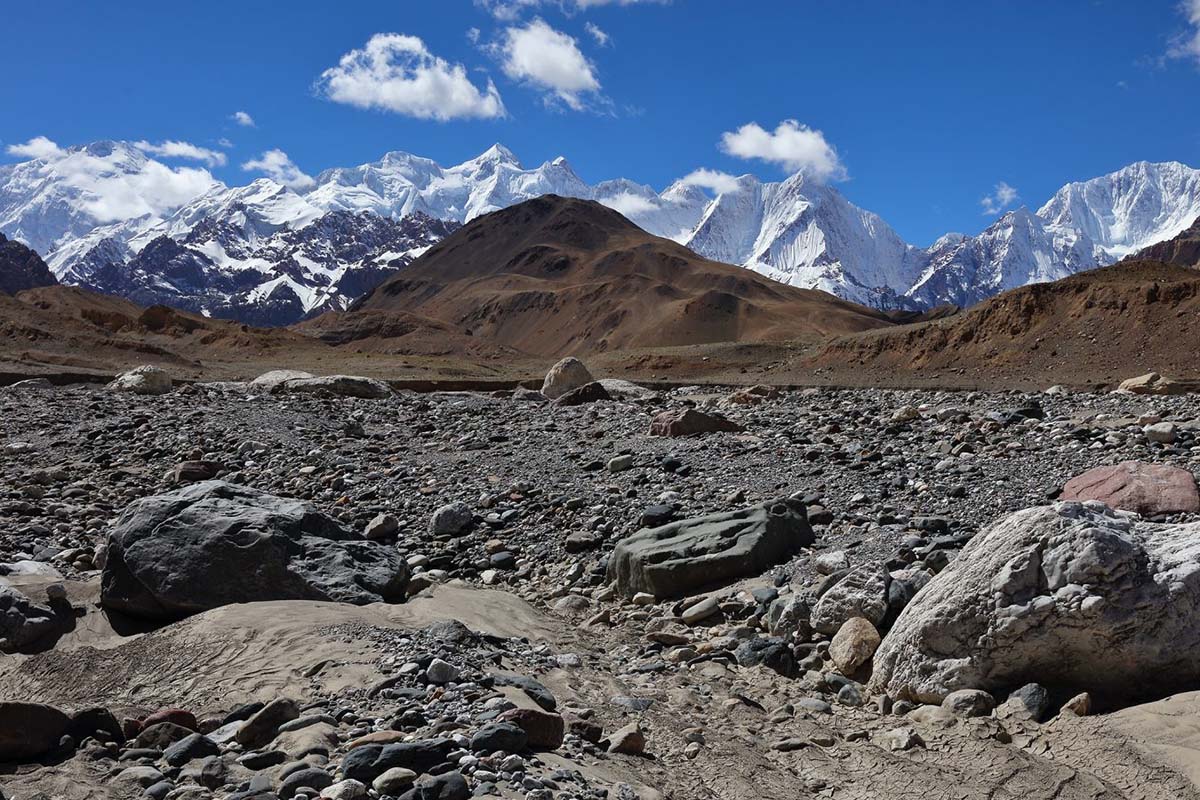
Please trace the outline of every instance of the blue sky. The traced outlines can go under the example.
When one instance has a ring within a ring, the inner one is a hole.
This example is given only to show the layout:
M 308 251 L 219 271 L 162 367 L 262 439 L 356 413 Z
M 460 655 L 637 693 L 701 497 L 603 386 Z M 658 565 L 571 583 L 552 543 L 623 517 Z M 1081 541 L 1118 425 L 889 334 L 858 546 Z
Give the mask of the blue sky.
M 699 168 L 778 179 L 794 166 L 818 170 L 858 205 L 878 213 L 912 243 L 927 244 L 948 229 L 973 233 L 990 223 L 982 199 L 1037 207 L 1063 182 L 1093 177 L 1137 160 L 1178 160 L 1200 167 L 1199 1 L 1099 0 L 928 2 L 646 0 L 444 0 L 437 2 L 225 2 L 43 2 L 5 4 L 7 38 L 0 52 L 0 141 L 7 147 L 42 135 L 64 146 L 103 138 L 187 142 L 227 155 L 211 172 L 231 185 L 251 178 L 242 165 L 278 148 L 304 173 L 374 160 L 389 150 L 407 150 L 451 165 L 503 141 L 529 166 L 563 154 L 587 182 L 625 176 L 660 188 Z M 440 85 L 372 86 L 397 63 Z M 251 116 L 253 128 L 231 119 L 238 110 Z M 1014 191 L 994 195 L 1001 182 Z

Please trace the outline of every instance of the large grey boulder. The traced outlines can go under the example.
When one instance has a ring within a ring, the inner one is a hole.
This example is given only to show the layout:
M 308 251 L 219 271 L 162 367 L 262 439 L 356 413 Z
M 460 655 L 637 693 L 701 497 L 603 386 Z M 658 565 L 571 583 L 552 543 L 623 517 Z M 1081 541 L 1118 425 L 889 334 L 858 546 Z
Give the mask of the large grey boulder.
M 397 549 L 368 541 L 303 502 L 220 481 L 204 481 L 169 493 L 136 500 L 119 516 L 111 533 L 102 583 L 102 604 L 107 608 L 150 619 L 172 619 L 233 603 L 289 599 L 327 600 L 357 604 L 403 600 L 410 570 Z
M 1096 503 L 1063 503 L 1020 511 L 989 526 L 970 541 L 958 558 L 932 580 L 901 613 L 875 655 L 871 688 L 899 698 L 934 703 L 961 689 L 1005 690 L 1033 682 L 1072 690 L 1079 688 L 1128 700 L 1200 687 L 1200 624 L 1200 523 L 1153 524 Z
M 760 574 L 769 568 L 788 559 L 802 548 L 813 543 L 814 535 L 808 523 L 803 503 L 791 499 L 774 501 L 740 510 L 672 522 L 660 527 L 643 529 L 617 543 L 608 563 L 608 576 L 626 596 L 645 591 L 658 597 L 678 596 L 702 587 L 726 584 L 744 577 Z
M 304 394 L 325 393 L 345 397 L 354 397 L 368 399 L 384 399 L 392 394 L 391 388 L 383 382 L 367 377 L 344 375 L 333 375 L 317 377 L 295 377 L 276 382 L 270 389 L 271 394 Z
M 278 386 L 286 381 L 308 379 L 316 377 L 311 373 L 299 370 L 285 369 L 267 371 L 249 382 L 249 389 L 270 393 Z
M 579 359 L 572 357 L 567 357 L 556 363 L 546 374 L 541 392 L 547 398 L 554 399 L 595 381 L 587 367 Z
M 165 370 L 152 365 L 143 365 L 128 371 L 120 375 L 108 384 L 106 388 L 111 391 L 147 395 L 156 395 L 168 393 L 173 389 L 172 377 Z

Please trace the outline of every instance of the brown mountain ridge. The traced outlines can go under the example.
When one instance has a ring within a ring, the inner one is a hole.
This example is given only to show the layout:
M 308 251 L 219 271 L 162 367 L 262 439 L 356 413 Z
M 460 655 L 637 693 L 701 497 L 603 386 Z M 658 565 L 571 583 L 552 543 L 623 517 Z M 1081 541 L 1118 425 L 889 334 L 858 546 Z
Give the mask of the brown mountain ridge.
M 615 211 L 597 203 L 549 195 L 480 217 L 451 235 L 342 313 L 328 314 L 298 327 L 331 343 L 387 349 L 387 327 L 395 324 L 394 315 L 427 320 L 493 346 L 542 357 L 655 347 L 675 347 L 719 342 L 814 341 L 829 335 L 846 334 L 894 325 L 886 315 L 821 292 L 784 285 L 741 267 L 709 261 L 674 242 L 646 233 Z

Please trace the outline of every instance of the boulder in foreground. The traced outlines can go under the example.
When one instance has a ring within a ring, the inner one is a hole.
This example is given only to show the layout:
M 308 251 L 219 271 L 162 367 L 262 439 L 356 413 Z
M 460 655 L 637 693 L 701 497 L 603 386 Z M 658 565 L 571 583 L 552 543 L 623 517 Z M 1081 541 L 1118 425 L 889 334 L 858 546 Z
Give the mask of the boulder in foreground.
M 1194 476 L 1187 470 L 1164 464 L 1152 464 L 1136 461 L 1127 461 L 1119 464 L 1094 468 L 1068 481 L 1063 488 L 1061 499 L 1065 501 L 1081 501 L 1096 500 L 1112 508 L 1131 511 L 1144 515 L 1187 512 L 1192 513 L 1200 512 L 1200 497 Z
M 608 576 L 625 596 L 646 592 L 658 597 L 673 597 L 707 586 L 729 583 L 744 577 L 760 574 L 771 567 L 788 559 L 802 548 L 813 543 L 814 536 L 801 501 L 787 499 L 774 501 L 740 510 L 673 522 L 659 527 L 640 530 L 617 544 L 609 560 Z
M 123 373 L 107 385 L 108 390 L 118 392 L 146 395 L 156 395 L 168 393 L 172 390 L 173 384 L 172 378 L 164 369 L 151 365 L 143 365 Z
M 593 377 L 588 369 L 579 359 L 572 357 L 567 357 L 556 363 L 546 374 L 542 389 L 542 394 L 549 399 L 554 399 L 594 381 Z
M 106 608 L 149 619 L 170 620 L 232 603 L 293 599 L 321 600 L 362 604 L 403 599 L 410 571 L 396 548 L 363 539 L 304 502 L 221 481 L 205 481 L 168 493 L 136 500 L 118 518 L 109 539 L 109 552 L 102 579 L 102 603 Z
M 1200 662 L 1194 657 L 1200 638 L 1195 620 L 1200 612 L 1200 523 L 1166 525 L 1145 522 L 1099 504 L 1067 502 L 1018 512 L 996 522 L 974 537 L 950 566 L 937 575 L 901 613 L 875 655 L 871 689 L 902 699 L 939 704 L 950 693 L 963 689 L 1006 690 L 1032 682 L 1064 689 L 1084 689 L 1123 700 L 1151 697 L 1200 686 Z

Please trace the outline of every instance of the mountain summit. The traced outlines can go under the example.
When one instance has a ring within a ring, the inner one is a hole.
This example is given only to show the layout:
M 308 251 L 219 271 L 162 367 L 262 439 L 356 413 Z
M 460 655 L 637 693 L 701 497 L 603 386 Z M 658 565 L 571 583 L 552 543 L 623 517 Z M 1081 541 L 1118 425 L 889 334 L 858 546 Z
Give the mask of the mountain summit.
M 430 159 L 396 150 L 369 164 L 326 170 L 300 190 L 263 178 L 241 187 L 224 186 L 203 169 L 164 166 L 131 143 L 105 141 L 67 149 L 43 158 L 0 167 L 0 231 L 39 250 L 59 280 L 148 302 L 173 303 L 201 313 L 227 313 L 249 322 L 279 324 L 346 305 L 367 288 L 403 266 L 459 224 L 546 194 L 592 200 L 614 209 L 645 230 L 686 246 L 707 259 L 737 264 L 797 287 L 820 289 L 875 308 L 921 310 L 945 304 L 970 305 L 1005 290 L 1102 266 L 1182 232 L 1200 215 L 1200 172 L 1182 164 L 1139 162 L 1105 176 L 1064 186 L 1036 213 L 1022 208 L 1005 214 L 977 236 L 947 234 L 927 249 L 908 244 L 879 216 L 854 206 L 834 187 L 800 173 L 776 183 L 745 175 L 716 195 L 682 180 L 660 192 L 626 178 L 587 184 L 562 157 L 528 169 L 500 143 L 461 164 L 445 168 Z M 159 263 L 140 254 L 163 236 L 187 250 Z M 180 258 L 188 261 L 186 282 L 178 282 Z

